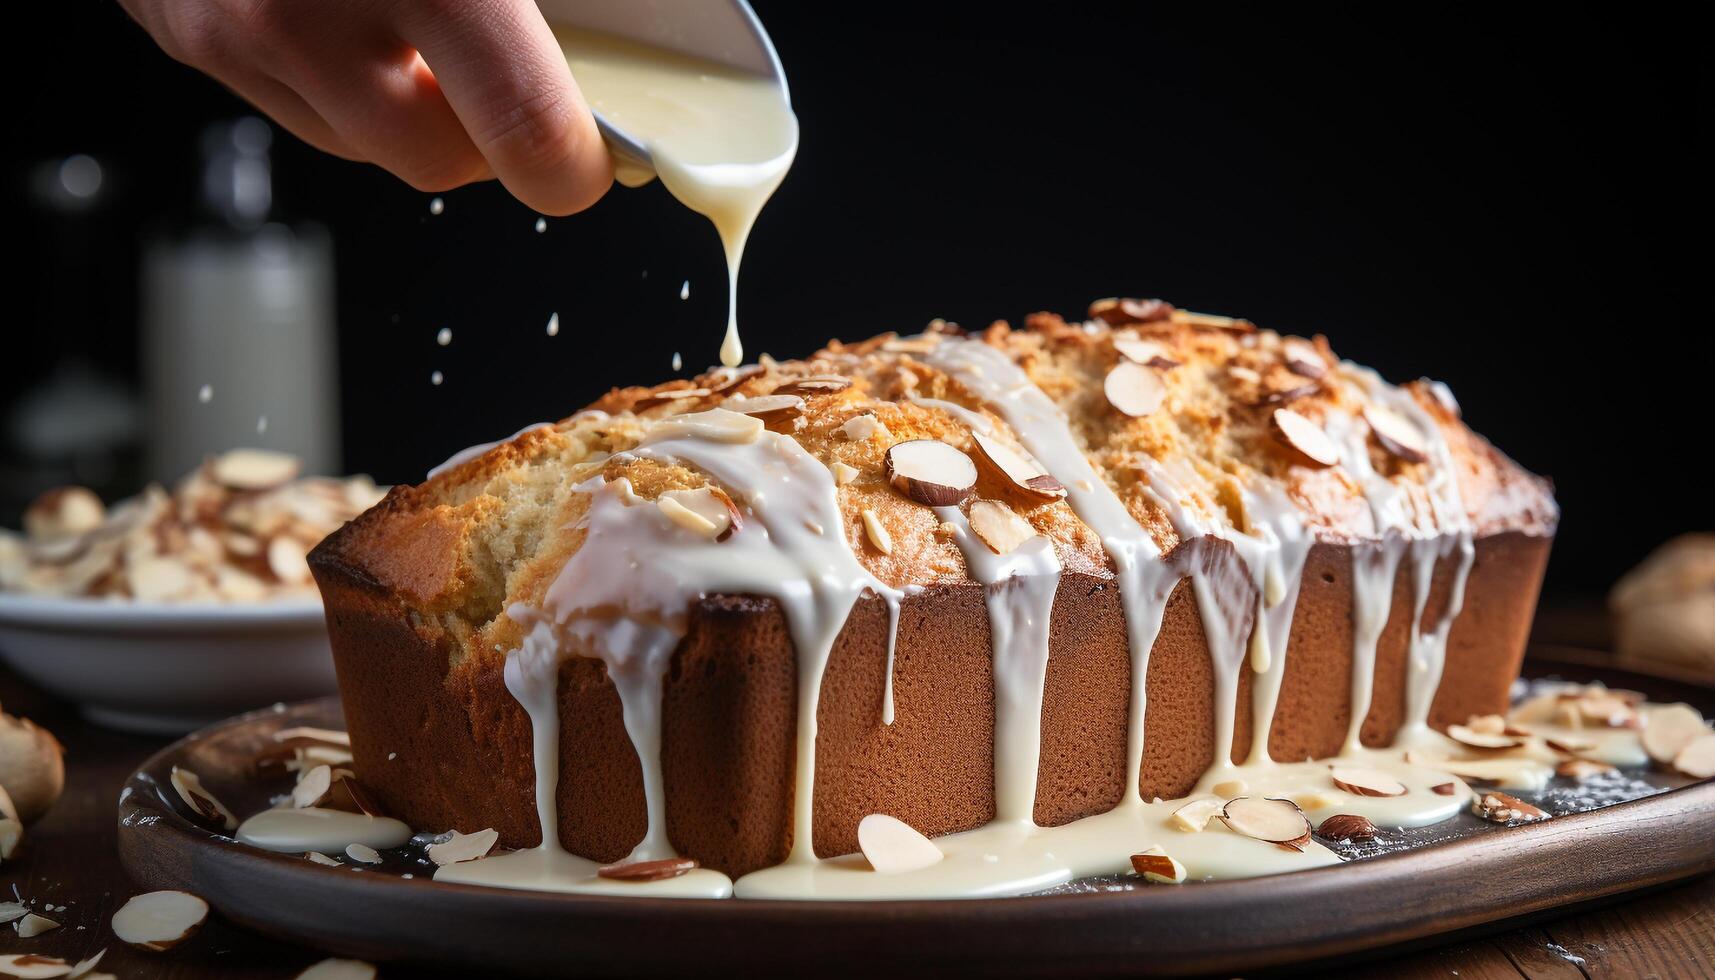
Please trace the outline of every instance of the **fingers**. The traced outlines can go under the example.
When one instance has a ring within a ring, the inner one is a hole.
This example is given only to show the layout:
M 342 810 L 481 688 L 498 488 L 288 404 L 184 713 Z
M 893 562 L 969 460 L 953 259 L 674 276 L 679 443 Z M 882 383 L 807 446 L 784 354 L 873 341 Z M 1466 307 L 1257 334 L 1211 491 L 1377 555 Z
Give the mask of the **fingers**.
M 446 3 L 402 3 L 397 9 L 399 35 L 421 54 L 475 149 L 508 190 L 530 207 L 545 214 L 563 215 L 587 208 L 612 185 L 612 162 L 554 37 L 531 0 L 464 0 Z
M 219 78 L 232 90 L 300 139 L 322 151 L 352 161 L 363 161 L 367 159 L 334 131 L 333 127 L 301 97 L 281 83 L 261 74 L 241 79 Z

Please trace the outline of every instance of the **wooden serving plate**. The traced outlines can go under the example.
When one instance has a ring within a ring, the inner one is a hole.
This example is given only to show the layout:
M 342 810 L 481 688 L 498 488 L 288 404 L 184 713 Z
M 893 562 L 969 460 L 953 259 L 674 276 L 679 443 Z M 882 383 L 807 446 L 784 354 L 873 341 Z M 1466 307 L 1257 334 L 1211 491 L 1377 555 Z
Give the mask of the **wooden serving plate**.
M 910 972 L 1070 975 L 1232 973 L 1355 953 L 1585 903 L 1715 870 L 1715 782 L 1705 782 L 1536 824 L 1503 829 L 1466 816 L 1439 826 L 1411 850 L 1267 878 L 1121 890 L 1098 889 L 1005 899 L 856 903 L 682 900 L 564 895 L 435 883 L 427 867 L 332 868 L 238 844 L 190 823 L 166 779 L 173 764 L 191 768 L 238 813 L 266 807 L 268 790 L 249 771 L 257 750 L 280 728 L 295 725 L 343 727 L 338 701 L 330 698 L 243 715 L 178 741 L 147 761 L 128 781 L 118 804 L 121 863 L 141 886 L 194 891 L 230 919 L 260 932 L 343 955 L 493 972 L 643 974 L 688 971 L 815 974 Z M 1708 711 L 1715 698 L 1707 689 L 1585 663 L 1530 661 L 1528 672 L 1642 690 L 1654 700 L 1685 700 Z

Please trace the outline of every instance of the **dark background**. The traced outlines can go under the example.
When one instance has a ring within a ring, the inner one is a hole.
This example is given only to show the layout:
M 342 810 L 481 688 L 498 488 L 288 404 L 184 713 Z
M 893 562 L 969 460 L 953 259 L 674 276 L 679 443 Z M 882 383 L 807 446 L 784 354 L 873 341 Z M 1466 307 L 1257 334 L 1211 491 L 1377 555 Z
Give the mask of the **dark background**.
M 1710 525 L 1707 488 L 1690 473 L 1707 469 L 1711 341 L 1708 59 L 1687 22 L 1584 17 L 1561 5 L 1550 20 L 1442 7 L 1416 21 L 1357 6 L 1323 13 L 1107 11 L 1030 4 L 1028 13 L 934 5 L 758 3 L 784 60 L 803 130 L 799 159 L 751 238 L 740 302 L 748 354 L 804 355 L 827 339 L 915 329 L 936 315 L 972 325 L 1046 308 L 1074 315 L 1098 295 L 1157 295 L 1192 309 L 1239 314 L 1281 331 L 1329 334 L 1337 351 L 1398 381 L 1424 374 L 1450 383 L 1473 426 L 1557 486 L 1565 515 L 1547 587 L 1562 595 L 1596 592 L 1665 537 Z M 454 450 L 578 408 L 614 383 L 662 381 L 677 350 L 690 370 L 714 361 L 724 313 L 724 272 L 714 230 L 655 186 L 612 193 L 592 210 L 533 232 L 534 215 L 492 184 L 452 191 L 439 218 L 422 195 L 374 168 L 333 160 L 283 136 L 275 152 L 278 216 L 329 226 L 337 247 L 346 465 L 388 482 L 413 480 Z M 136 385 L 136 258 L 141 237 L 183 221 L 193 196 L 198 128 L 244 109 L 234 96 L 162 55 L 114 4 L 70 0 L 14 10 L 14 54 L 0 68 L 11 113 L 5 162 L 9 306 L 0 354 L 0 416 L 68 350 L 83 351 L 119 382 Z M 76 151 L 99 157 L 114 193 L 84 216 L 47 212 L 27 192 L 33 167 Z M 31 461 L 0 445 L 0 518 L 12 525 L 35 480 Z M 563 331 L 548 339 L 543 324 L 557 310 Z M 455 331 L 451 348 L 434 343 L 441 326 Z

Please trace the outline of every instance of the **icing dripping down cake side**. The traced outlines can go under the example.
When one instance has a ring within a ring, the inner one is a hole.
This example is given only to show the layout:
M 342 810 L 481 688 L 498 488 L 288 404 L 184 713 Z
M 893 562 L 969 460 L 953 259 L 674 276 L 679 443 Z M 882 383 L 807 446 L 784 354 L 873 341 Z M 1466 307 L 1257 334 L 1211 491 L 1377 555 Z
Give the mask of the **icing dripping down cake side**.
M 1286 763 L 1390 744 L 1506 707 L 1558 515 L 1548 487 L 1466 428 L 1446 388 L 1422 381 L 1398 387 L 1335 357 L 1329 345 L 1147 302 L 1098 303 L 1085 323 L 1044 315 L 970 335 L 938 323 L 921 335 L 833 345 L 803 361 L 771 361 L 652 388 L 616 389 L 585 411 L 456 460 L 419 487 L 401 487 L 314 552 L 357 766 L 389 810 L 421 829 L 496 830 L 509 848 L 549 843 L 601 862 L 682 853 L 729 875 L 856 851 L 859 819 L 887 812 L 930 836 L 1009 821 L 1049 827 L 1192 789 L 1213 769 L 1266 758 Z M 957 450 L 943 468 L 940 449 L 910 457 L 901 446 L 921 439 Z

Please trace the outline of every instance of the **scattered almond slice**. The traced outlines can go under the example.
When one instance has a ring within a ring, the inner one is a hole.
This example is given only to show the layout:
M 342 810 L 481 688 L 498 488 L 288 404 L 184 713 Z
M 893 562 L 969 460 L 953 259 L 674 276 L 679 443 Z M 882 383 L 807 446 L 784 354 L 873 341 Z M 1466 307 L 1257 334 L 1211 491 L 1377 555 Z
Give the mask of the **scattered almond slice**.
M 888 450 L 885 457 L 885 468 L 890 483 L 910 500 L 930 506 L 949 506 L 958 504 L 969 496 L 977 478 L 976 468 L 970 457 L 951 445 L 930 439 L 919 439 L 897 443 Z
M 359 843 L 353 843 L 346 846 L 345 853 L 351 860 L 366 864 L 378 864 L 382 862 L 382 857 L 376 849 L 367 845 Z
M 1617 771 L 1615 767 L 1606 763 L 1582 758 L 1573 758 L 1559 762 L 1554 770 L 1557 776 L 1581 781 L 1592 777 L 1611 774 Z
M 1210 820 L 1219 815 L 1224 810 L 1224 801 L 1217 799 L 1201 799 L 1189 802 L 1176 809 L 1169 817 L 1169 823 L 1181 830 L 1188 832 L 1202 832 Z
M 21 980 L 50 980 L 69 976 L 73 967 L 63 959 L 32 953 L 24 954 L 0 954 L 0 975 L 17 978 Z
M 1563 737 L 1545 738 L 1543 743 L 1550 749 L 1559 753 L 1574 756 L 1594 750 L 1598 744 L 1592 740 Z
M 1499 750 L 1516 748 L 1524 744 L 1521 739 L 1502 733 L 1489 733 L 1476 731 L 1469 726 L 1454 724 L 1448 726 L 1446 734 L 1455 741 L 1467 747 L 1485 750 Z
M 486 856 L 498 841 L 498 832 L 492 829 L 486 829 L 467 835 L 454 831 L 448 840 L 430 845 L 426 850 L 427 856 L 439 867 L 479 859 Z
M 860 473 L 858 469 L 840 461 L 834 461 L 829 468 L 838 485 L 847 485 L 854 481 Z
M 0 902 L 0 926 L 21 918 L 30 912 L 29 908 L 20 902 L 6 901 L 8 902 Z
M 1114 334 L 1113 344 L 1117 352 L 1130 361 L 1161 370 L 1169 370 L 1177 366 L 1181 363 L 1174 358 L 1165 344 L 1158 340 L 1139 337 L 1135 331 L 1125 331 Z
M 345 731 L 309 726 L 296 726 L 278 730 L 270 736 L 276 742 L 287 742 L 301 739 L 349 748 L 351 743 L 349 733 Z
M 1092 302 L 1088 309 L 1088 317 L 1113 325 L 1168 320 L 1174 312 L 1172 305 L 1158 299 L 1104 298 Z
M 18 919 L 14 923 L 15 931 L 19 938 L 32 938 L 60 927 L 60 923 L 44 916 L 31 912 Z
M 306 584 L 312 579 L 307 560 L 308 550 L 304 544 L 286 535 L 273 537 L 268 543 L 266 553 L 268 568 L 280 582 L 291 584 Z
M 1390 453 L 1406 462 L 1423 463 L 1429 456 L 1422 435 L 1414 424 L 1398 413 L 1379 405 L 1371 404 L 1363 408 L 1363 414 L 1378 442 Z
M 205 922 L 208 912 L 208 904 L 197 896 L 178 890 L 165 890 L 136 895 L 127 901 L 112 917 L 111 926 L 117 938 L 132 945 L 155 951 L 167 950 L 189 938 Z
M 905 873 L 930 866 L 943 858 L 943 852 L 929 839 L 905 823 L 889 815 L 876 813 L 863 817 L 858 826 L 858 838 L 860 849 L 875 871 L 885 874 Z
M 348 769 L 335 771 L 328 793 L 319 804 L 326 808 L 372 816 L 385 816 L 385 811 L 366 787 Z
M 1469 780 L 1493 783 L 1523 783 L 1534 787 L 1545 783 L 1550 768 L 1533 760 L 1509 757 L 1474 760 L 1458 760 L 1435 757 L 1409 750 L 1404 757 L 1409 764 L 1443 772 Z
M 722 543 L 743 526 L 742 516 L 737 506 L 724 491 L 717 487 L 707 486 L 689 490 L 673 490 L 662 493 L 657 499 L 657 507 L 679 526 Z
M 1143 877 L 1147 882 L 1158 883 L 1177 884 L 1186 881 L 1187 873 L 1185 867 L 1178 861 L 1169 855 L 1159 846 L 1153 846 L 1144 851 L 1131 855 L 1130 859 L 1135 872 Z
M 357 960 L 330 958 L 316 963 L 297 974 L 295 980 L 374 980 L 377 974 L 376 967 L 366 962 Z
M 313 863 L 334 867 L 341 867 L 342 863 L 338 860 L 316 851 L 305 851 L 302 856 Z
M 892 555 L 892 542 L 891 537 L 876 512 L 872 509 L 866 508 L 861 511 L 861 517 L 866 536 L 872 545 L 880 552 L 885 555 Z
M 976 458 L 1013 490 L 1033 498 L 1048 500 L 1056 500 L 1066 497 L 1066 488 L 1055 478 L 1047 473 L 1035 462 L 996 438 L 973 431 L 973 442 L 977 451 Z
M 1708 779 L 1715 776 L 1715 733 L 1707 733 L 1694 739 L 1681 748 L 1673 760 L 1673 765 L 1679 772 L 1696 779 Z
M 105 956 L 106 950 L 104 949 L 78 962 L 67 976 L 69 980 L 77 980 L 77 978 L 89 976 L 96 977 L 111 976 L 107 974 L 96 975 L 91 973 Z
M 873 413 L 866 413 L 849 418 L 841 427 L 841 431 L 846 439 L 856 442 L 864 442 L 878 436 L 885 440 L 891 437 L 889 430 Z
M 1662 764 L 1670 764 L 1687 744 L 1710 731 L 1701 714 L 1685 704 L 1671 704 L 1649 711 L 1640 736 L 1643 747 L 1652 760 Z
M 1228 828 L 1239 834 L 1301 851 L 1311 838 L 1311 828 L 1308 819 L 1299 807 L 1290 800 L 1254 797 L 1241 797 L 1227 802 L 1220 816 Z
M 1027 541 L 1037 536 L 1036 528 L 1001 501 L 975 500 L 969 508 L 968 519 L 973 532 L 994 553 L 1002 555 L 1009 554 Z
M 1104 392 L 1110 404 L 1124 414 L 1135 418 L 1147 416 L 1158 410 L 1166 400 L 1167 388 L 1155 370 L 1126 359 L 1111 369 L 1104 380 Z
M 1535 822 L 1548 819 L 1550 815 L 1539 807 L 1502 792 L 1489 791 L 1478 795 L 1473 802 L 1473 812 L 1478 816 L 1493 822 L 1506 824 Z
M 1318 835 L 1330 840 L 1373 840 L 1378 830 L 1370 819 L 1361 815 L 1349 814 L 1336 814 L 1325 818 L 1315 831 Z
M 615 863 L 598 868 L 598 877 L 616 880 L 642 882 L 662 880 L 687 874 L 699 866 L 697 860 L 687 857 L 676 857 L 664 859 Z
M 817 375 L 792 380 L 784 383 L 774 389 L 772 394 L 783 395 L 787 394 L 805 396 L 830 394 L 837 393 L 851 387 L 851 380 L 842 376 L 834 375 Z
M 1636 702 L 1611 692 L 1587 693 L 1575 702 L 1578 714 L 1584 722 L 1613 728 L 1634 727 L 1639 723 L 1639 715 L 1636 709 Z
M 177 559 L 165 557 L 149 557 L 128 566 L 127 575 L 132 597 L 145 602 L 163 601 L 183 597 L 192 587 L 195 580 L 189 567 Z
M 638 399 L 633 408 L 639 411 L 660 405 L 683 400 L 701 398 L 714 394 L 710 389 L 693 387 L 663 390 L 650 393 Z
M 1384 771 L 1371 768 L 1335 766 L 1330 769 L 1331 779 L 1336 787 L 1354 795 L 1369 797 L 1395 797 L 1405 795 L 1409 789 L 1395 777 Z
M 1498 714 L 1488 714 L 1486 715 L 1473 715 L 1467 720 L 1466 727 L 1470 730 L 1477 733 L 1494 735 L 1507 733 L 1509 726 L 1505 718 Z
M 230 810 L 203 787 L 197 773 L 173 765 L 170 774 L 170 782 L 180 797 L 202 821 L 215 824 L 228 831 L 237 829 L 238 822 Z
M 304 771 L 291 792 L 291 803 L 294 808 L 306 808 L 314 806 L 328 795 L 332 782 L 332 769 L 327 765 L 321 764 Z
M 804 402 L 801 396 L 787 394 L 777 394 L 745 399 L 732 399 L 725 403 L 722 408 L 759 419 L 766 425 L 773 425 L 789 421 L 803 415 Z
M 1270 415 L 1270 431 L 1276 439 L 1296 452 L 1303 460 L 1320 467 L 1332 466 L 1339 462 L 1339 449 L 1322 427 L 1301 413 L 1285 408 L 1276 408 Z
M 209 467 L 209 473 L 216 482 L 229 489 L 244 491 L 261 491 L 281 486 L 296 478 L 301 468 L 301 462 L 295 457 L 285 453 L 256 449 L 233 449 L 213 459 Z
M 1171 321 L 1201 328 L 1216 329 L 1237 333 L 1253 333 L 1256 329 L 1255 325 L 1247 320 L 1220 315 L 1201 313 L 1179 309 L 1173 309 L 1170 315 Z
M 1287 338 L 1282 344 L 1282 352 L 1287 369 L 1300 377 L 1312 379 L 1321 379 L 1327 372 L 1327 364 L 1313 343 L 1298 338 Z

